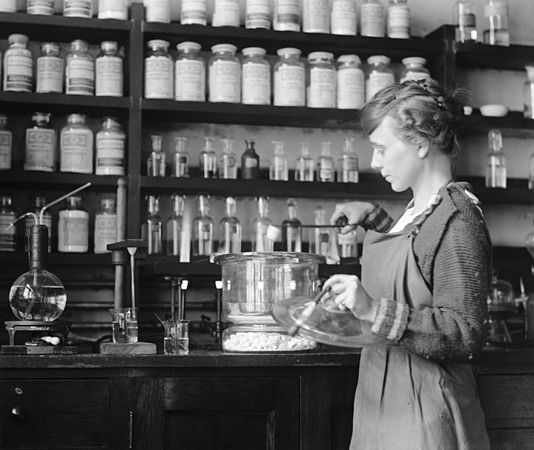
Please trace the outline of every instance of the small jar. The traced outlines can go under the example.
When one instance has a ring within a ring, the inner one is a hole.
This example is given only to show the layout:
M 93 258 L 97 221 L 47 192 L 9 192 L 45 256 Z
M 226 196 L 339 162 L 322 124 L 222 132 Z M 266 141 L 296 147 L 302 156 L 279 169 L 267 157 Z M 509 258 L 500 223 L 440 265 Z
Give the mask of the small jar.
M 46 42 L 41 45 L 41 53 L 37 60 L 36 93 L 63 93 L 64 61 L 60 56 L 60 46 L 56 43 Z
M 66 17 L 72 17 L 91 18 L 93 15 L 93 0 L 64 0 L 63 9 L 63 15 Z
M 387 35 L 389 38 L 406 39 L 410 39 L 410 11 L 406 0 L 389 0 L 389 3 L 387 15 Z
M 145 12 L 145 18 L 146 22 L 171 23 L 170 12 L 170 0 L 144 0 Z
M 329 0 L 307 0 L 302 3 L 302 31 L 308 33 L 329 33 L 330 17 L 330 4 Z
M 66 94 L 87 95 L 93 95 L 95 86 L 95 66 L 93 56 L 89 53 L 87 41 L 79 40 L 73 40 L 70 45 L 70 50 L 66 57 L 66 69 L 65 73 L 66 77 L 65 83 L 66 87 Z
M 36 15 L 54 15 L 54 0 L 27 0 L 27 14 Z
M 360 59 L 357 55 L 341 55 L 337 60 L 338 64 L 337 75 L 336 105 L 338 109 L 362 109 L 365 102 L 365 78 Z
M 98 0 L 98 13 L 97 17 L 100 19 L 107 19 L 128 20 L 128 0 Z
M 10 170 L 12 167 L 12 150 L 13 142 L 12 131 L 8 128 L 7 121 L 7 116 L 4 114 L 0 114 L 0 170 Z
M 527 78 L 524 83 L 523 88 L 523 103 L 524 107 L 523 109 L 524 117 L 528 119 L 534 119 L 534 65 L 526 65 L 525 68 L 527 74 Z
M 301 50 L 294 48 L 282 48 L 277 51 L 279 58 L 274 67 L 274 105 L 279 106 L 305 106 L 305 64 L 300 60 Z
M 393 72 L 390 66 L 390 58 L 382 55 L 373 55 L 368 58 L 367 61 L 368 66 L 366 76 L 366 101 L 370 100 L 378 91 L 390 85 L 394 84 L 395 81 Z
M 299 32 L 301 27 L 301 9 L 299 0 L 274 0 L 273 17 L 273 30 L 278 31 L 292 31 Z
M 11 196 L 3 195 L 0 198 L 0 252 L 6 251 L 11 252 L 16 252 L 16 227 L 14 226 L 7 228 L 16 220 L 17 214 L 12 205 L 12 200 Z
M 38 171 L 53 172 L 55 168 L 56 130 L 50 128 L 50 113 L 45 113 L 37 112 L 32 115 L 32 120 L 33 124 L 31 128 L 26 129 L 26 140 L 24 171 Z
M 103 41 L 101 44 L 101 50 L 95 60 L 96 81 L 95 82 L 95 96 L 104 96 L 123 97 L 123 62 L 122 58 L 119 54 L 119 50 L 118 43 L 114 41 Z
M 27 36 L 22 34 L 11 34 L 8 38 L 9 47 L 5 53 L 3 63 L 4 63 L 3 90 L 6 91 L 31 92 L 33 81 L 33 61 L 32 54 L 28 47 L 29 40 Z
M 117 241 L 117 218 L 116 197 L 103 197 L 99 199 L 97 211 L 95 215 L 94 230 L 94 253 L 99 254 L 108 253 L 107 245 Z
M 162 40 L 152 40 L 147 43 L 149 51 L 145 60 L 145 74 L 144 78 L 145 86 L 145 98 L 150 99 L 172 99 L 174 95 L 173 91 L 174 83 L 173 77 L 174 67 L 172 56 L 168 52 L 169 46 L 169 42 Z
M 18 10 L 18 1 L 16 0 L 4 0 L 0 1 L 0 12 L 7 13 L 16 13 Z
M 332 4 L 330 20 L 330 24 L 331 34 L 340 35 L 356 35 L 357 31 L 357 7 L 356 0 L 332 0 Z
M 93 173 L 93 133 L 86 123 L 86 116 L 82 114 L 69 114 L 66 126 L 62 128 L 60 135 L 60 172 L 69 172 L 90 174 Z
M 178 101 L 191 101 L 204 102 L 206 99 L 206 73 L 205 62 L 200 53 L 201 45 L 195 42 L 186 41 L 177 44 L 178 55 L 176 59 L 175 68 L 175 83 L 174 98 Z
M 59 211 L 58 218 L 58 252 L 73 253 L 86 253 L 88 250 L 89 224 L 89 214 L 82 206 L 82 197 L 74 195 L 66 199 L 66 204 L 65 208 Z
M 171 176 L 176 177 L 189 177 L 189 157 L 188 153 L 186 149 L 187 138 L 180 136 L 175 138 L 175 148 L 174 152 L 172 156 L 171 169 Z
M 308 58 L 309 64 L 309 83 L 307 89 L 307 106 L 314 108 L 336 108 L 336 69 L 333 62 L 333 54 L 328 52 L 314 52 L 309 54 Z
M 214 5 L 214 10 L 212 20 L 212 26 L 215 27 L 225 26 L 240 27 L 240 0 L 215 0 Z
M 271 70 L 269 62 L 265 58 L 266 50 L 258 47 L 249 47 L 242 50 L 244 56 L 242 64 L 242 104 L 249 104 L 269 105 L 271 102 Z
M 125 143 L 126 137 L 124 132 L 121 127 L 120 123 L 114 118 L 110 117 L 105 117 L 102 121 L 101 129 L 96 133 L 96 162 L 95 175 L 124 175 L 125 169 Z
M 207 25 L 207 0 L 182 0 L 181 5 L 180 23 L 183 25 L 195 24 L 200 25 Z
M 241 68 L 239 60 L 235 55 L 237 48 L 233 44 L 222 44 L 212 45 L 212 56 L 209 62 L 209 102 L 220 102 L 239 103 L 241 96 Z
M 246 0 L 245 21 L 245 27 L 248 29 L 271 29 L 271 0 Z
M 384 8 L 380 0 L 364 0 L 360 9 L 360 27 L 362 36 L 373 37 L 385 37 L 385 13 Z
M 429 80 L 431 79 L 429 71 L 425 66 L 426 62 L 426 59 L 422 57 L 408 57 L 402 59 L 403 69 L 401 73 L 400 84 L 408 80 Z

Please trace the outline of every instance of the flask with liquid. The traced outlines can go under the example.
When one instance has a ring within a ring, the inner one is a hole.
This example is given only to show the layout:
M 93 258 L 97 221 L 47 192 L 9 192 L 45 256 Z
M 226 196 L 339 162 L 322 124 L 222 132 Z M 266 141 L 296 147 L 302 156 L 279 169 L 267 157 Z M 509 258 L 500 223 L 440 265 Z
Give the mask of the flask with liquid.
M 166 255 L 180 256 L 182 247 L 183 218 L 185 205 L 185 196 L 175 193 L 171 194 L 171 206 L 172 214 L 166 224 L 166 232 L 165 236 L 166 240 Z
M 36 93 L 63 93 L 64 66 L 64 62 L 60 55 L 60 47 L 58 43 L 46 42 L 40 46 L 41 53 L 37 59 L 36 88 Z
M 51 115 L 48 113 L 35 112 L 32 116 L 32 120 L 33 124 L 31 128 L 26 129 L 25 150 L 25 157 L 24 170 L 29 171 L 39 171 L 52 172 L 55 170 L 56 140 L 56 131 L 50 127 L 50 119 Z
M 507 186 L 506 160 L 503 149 L 502 133 L 497 129 L 493 129 L 488 132 L 488 152 L 486 158 L 486 165 L 485 186 L 492 188 L 506 188 Z
M 242 64 L 242 104 L 256 104 L 269 105 L 271 102 L 271 68 L 269 63 L 265 57 L 266 53 L 265 49 L 258 47 L 247 47 L 242 50 L 244 58 Z
M 216 154 L 214 150 L 212 137 L 205 137 L 204 142 L 203 149 L 199 156 L 199 165 L 201 177 L 206 178 L 217 178 L 217 159 Z
M 323 182 L 335 182 L 335 164 L 334 159 L 331 155 L 330 150 L 331 142 L 321 142 L 321 151 L 320 155 L 318 159 L 317 168 L 317 180 Z
M 7 116 L 4 114 L 0 114 L 0 170 L 10 170 L 12 167 L 12 158 L 13 136 L 12 131 L 8 128 L 7 121 Z
M 125 169 L 125 141 L 126 137 L 124 132 L 121 127 L 120 123 L 114 117 L 103 117 L 101 129 L 96 133 L 96 151 L 95 174 L 100 175 L 124 175 Z
M 508 27 L 508 20 L 509 16 L 508 5 L 508 0 L 487 0 L 487 3 L 484 8 L 484 14 L 487 21 L 485 30 L 483 34 L 484 39 L 484 43 L 493 45 L 510 46 L 510 35 Z
M 108 252 L 107 245 L 117 241 L 117 222 L 116 197 L 103 197 L 99 199 L 97 211 L 95 215 L 94 232 L 94 254 L 102 254 Z
M 237 253 L 241 252 L 241 225 L 239 220 L 236 216 L 236 207 L 237 205 L 235 197 L 226 197 L 225 202 L 225 216 L 220 220 L 219 227 L 220 232 L 219 237 L 219 244 L 218 253 Z
M 67 124 L 61 129 L 60 136 L 60 172 L 65 172 L 84 173 L 89 174 L 93 173 L 93 133 L 86 123 L 86 116 L 82 114 L 70 114 L 67 119 Z
M 12 205 L 12 200 L 11 196 L 3 195 L 0 198 L 0 252 L 4 251 L 15 252 L 17 248 L 16 235 L 16 227 L 12 226 L 8 228 L 17 218 L 17 214 Z
M 365 78 L 364 73 L 361 67 L 361 61 L 358 55 L 340 55 L 337 60 L 338 66 L 337 70 L 336 95 L 336 105 L 338 109 L 362 109 L 365 102 Z
M 297 200 L 293 198 L 289 198 L 287 201 L 288 212 L 288 216 L 282 223 L 282 243 L 284 251 L 293 252 L 302 252 L 302 228 L 301 223 L 296 214 L 297 208 Z
M 356 35 L 357 31 L 357 4 L 356 0 L 332 0 L 331 5 L 330 26 L 331 34 L 338 35 Z
M 123 61 L 119 53 L 118 43 L 114 41 L 104 41 L 100 45 L 101 49 L 95 61 L 95 71 L 96 75 L 95 86 L 95 96 L 106 96 L 123 97 Z
M 65 81 L 65 94 L 88 95 L 93 95 L 95 86 L 95 65 L 93 57 L 89 52 L 89 48 L 87 42 L 78 39 L 71 42 L 69 52 L 66 56 Z
M 176 59 L 175 68 L 175 100 L 180 101 L 191 101 L 204 102 L 206 99 L 206 70 L 204 60 L 200 54 L 201 45 L 195 42 L 187 41 L 177 44 L 178 55 Z
M 147 251 L 149 255 L 157 255 L 162 254 L 163 233 L 162 230 L 162 220 L 160 216 L 159 197 L 160 196 L 151 194 L 146 196 L 147 206 L 147 212 L 145 221 L 142 225 L 142 238 L 147 241 L 148 247 Z
M 214 225 L 213 220 L 209 215 L 209 202 L 210 196 L 202 194 L 198 198 L 198 214 L 194 221 L 193 251 L 192 252 L 193 256 L 211 256 L 213 252 L 213 229 Z
M 222 153 L 219 160 L 219 178 L 228 179 L 237 179 L 237 158 L 234 152 L 233 147 L 233 140 L 225 138 L 221 140 L 223 146 Z
M 475 2 L 470 0 L 458 0 L 455 5 L 454 24 L 455 22 L 455 40 L 458 42 L 477 42 L 476 6 Z
M 343 146 L 342 155 L 338 162 L 337 181 L 347 183 L 359 183 L 358 157 L 354 147 L 354 139 L 349 137 L 345 137 Z
M 272 222 L 268 216 L 269 210 L 269 198 L 260 196 L 257 200 L 258 215 L 253 222 L 252 247 L 252 251 L 257 252 L 271 251 L 269 239 L 267 237 L 267 231 L 270 226 L 272 226 Z
M 274 67 L 273 83 L 274 101 L 274 106 L 305 106 L 305 68 L 304 63 L 300 60 L 301 50 L 294 48 L 284 48 L 277 50 L 279 58 Z
M 238 48 L 232 44 L 223 44 L 212 45 L 212 55 L 209 62 L 208 74 L 209 86 L 209 102 L 220 102 L 239 103 L 241 99 L 241 65 L 235 53 Z
M 246 179 L 259 179 L 259 155 L 255 151 L 255 142 L 252 140 L 245 140 L 246 148 L 241 157 L 241 178 Z
M 157 39 L 148 41 L 147 46 L 149 51 L 145 59 L 144 92 L 145 99 L 172 99 L 174 96 L 174 66 L 172 57 L 168 52 L 169 42 L 164 40 Z
M 26 35 L 20 34 L 11 34 L 8 38 L 8 44 L 9 46 L 4 55 L 3 63 L 4 67 L 3 80 L 3 91 L 31 92 L 33 83 L 33 59 L 31 51 L 28 48 L 29 39 Z
M 270 166 L 269 175 L 269 180 L 288 181 L 288 165 L 284 150 L 284 141 L 273 141 L 273 158 Z
M 154 134 L 155 135 L 151 135 L 151 150 L 150 154 L 147 159 L 147 175 L 157 177 L 164 177 L 166 174 L 166 154 L 162 150 L 162 136 Z
M 65 208 L 59 211 L 58 218 L 58 252 L 63 252 L 86 253 L 88 250 L 89 234 L 89 213 L 82 207 L 82 197 L 74 195 L 66 199 L 66 204 Z
M 39 219 L 41 210 L 47 203 L 45 196 L 36 196 L 31 199 L 29 211 L 35 214 L 35 217 L 32 215 L 28 215 L 25 219 L 25 228 L 24 251 L 28 251 L 29 247 L 30 232 L 33 225 L 35 225 L 36 217 Z M 45 225 L 47 228 L 48 242 L 47 249 L 50 254 L 52 250 L 52 217 L 49 211 L 45 210 L 43 215 L 41 225 Z
M 171 176 L 176 177 L 189 177 L 189 156 L 186 147 L 187 137 L 175 137 L 175 150 L 173 154 L 172 159 Z
M 214 0 L 214 10 L 212 20 L 212 26 L 215 27 L 225 26 L 240 27 L 240 0 Z
M 315 164 L 313 159 L 309 155 L 309 146 L 307 142 L 301 143 L 300 154 L 296 161 L 294 176 L 296 181 L 314 181 Z

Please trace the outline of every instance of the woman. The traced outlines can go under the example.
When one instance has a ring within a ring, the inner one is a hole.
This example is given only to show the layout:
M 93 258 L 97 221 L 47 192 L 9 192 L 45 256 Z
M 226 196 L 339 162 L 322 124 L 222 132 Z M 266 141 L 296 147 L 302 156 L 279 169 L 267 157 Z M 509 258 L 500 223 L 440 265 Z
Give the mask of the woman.
M 411 188 L 413 198 L 401 218 L 391 228 L 392 220 L 379 206 L 364 202 L 338 203 L 331 219 L 334 224 L 344 215 L 349 223 L 342 231 L 348 231 L 358 223 L 368 229 L 364 243 L 361 278 L 349 275 L 335 275 L 326 281 L 341 308 L 348 308 L 370 328 L 378 343 L 363 349 L 354 406 L 354 420 L 351 450 L 421 450 L 488 449 L 489 445 L 482 411 L 477 397 L 475 381 L 469 361 L 483 346 L 485 339 L 486 302 L 490 277 L 490 238 L 476 197 L 470 193 L 468 183 L 454 183 L 451 162 L 457 150 L 456 131 L 463 116 L 458 90 L 448 95 L 436 83 L 425 81 L 390 86 L 377 93 L 363 109 L 361 121 L 373 148 L 372 164 L 397 193 Z

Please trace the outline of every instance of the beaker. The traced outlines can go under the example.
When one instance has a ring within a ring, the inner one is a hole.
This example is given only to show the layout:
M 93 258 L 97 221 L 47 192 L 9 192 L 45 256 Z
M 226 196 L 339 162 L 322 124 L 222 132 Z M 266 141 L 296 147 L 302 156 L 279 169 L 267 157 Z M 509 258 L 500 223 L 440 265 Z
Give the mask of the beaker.
M 185 355 L 189 354 L 189 340 L 188 329 L 189 321 L 185 320 L 174 320 L 170 319 L 162 322 L 164 326 L 164 344 L 163 346 L 164 354 Z
M 113 343 L 134 343 L 138 342 L 138 331 L 137 312 L 137 308 L 118 308 L 109 310 L 112 316 L 112 335 Z

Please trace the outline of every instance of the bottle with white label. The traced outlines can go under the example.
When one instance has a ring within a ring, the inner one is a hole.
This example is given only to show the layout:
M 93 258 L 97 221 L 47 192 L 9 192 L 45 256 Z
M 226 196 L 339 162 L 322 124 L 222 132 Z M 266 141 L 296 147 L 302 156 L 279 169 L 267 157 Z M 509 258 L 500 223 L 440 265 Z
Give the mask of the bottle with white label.
M 65 74 L 66 94 L 87 95 L 93 95 L 95 86 L 95 65 L 93 57 L 89 52 L 87 42 L 80 40 L 73 40 L 70 45 L 70 50 L 66 57 L 66 67 Z
M 390 66 L 390 58 L 382 55 L 373 55 L 368 58 L 367 61 L 368 66 L 366 76 L 366 101 L 370 100 L 378 91 L 390 85 L 394 84 L 395 81 L 394 74 Z
M 279 181 L 288 181 L 288 164 L 287 159 L 285 155 L 284 148 L 284 141 L 273 141 L 273 158 L 270 165 L 269 170 L 269 179 Z
M 27 14 L 38 15 L 54 15 L 54 0 L 27 0 Z
M 245 27 L 248 29 L 254 29 L 258 28 L 265 29 L 271 29 L 271 0 L 246 0 L 245 21 Z
M 305 68 L 304 63 L 300 60 L 301 50 L 294 48 L 282 48 L 277 51 L 279 58 L 274 67 L 274 75 L 273 79 L 274 89 L 274 105 L 279 106 L 305 106 Z
M 455 23 L 455 40 L 458 42 L 476 42 L 478 35 L 477 29 L 476 6 L 475 2 L 470 0 L 457 0 L 455 4 L 454 25 Z
M 354 148 L 354 139 L 349 137 L 345 137 L 343 146 L 342 155 L 338 160 L 337 177 L 337 182 L 350 183 L 358 183 L 359 179 L 358 156 Z
M 333 62 L 333 54 L 328 52 L 313 52 L 308 55 L 309 67 L 309 84 L 307 88 L 307 106 L 314 108 L 336 108 L 336 69 Z
M 214 10 L 212 18 L 212 26 L 215 27 L 225 26 L 240 27 L 240 0 L 214 0 Z
M 331 34 L 340 35 L 356 35 L 357 31 L 357 7 L 356 0 L 332 0 L 330 20 L 330 30 Z
M 510 46 L 510 36 L 508 23 L 509 17 L 508 0 L 487 0 L 487 3 L 484 7 L 484 15 L 487 20 L 483 34 L 484 43 L 492 45 Z
M 25 150 L 25 157 L 24 170 L 29 171 L 38 171 L 53 172 L 55 168 L 56 138 L 56 131 L 50 128 L 50 113 L 35 112 L 32 116 L 33 127 L 26 129 Z
M 189 177 L 189 156 L 186 147 L 187 138 L 179 136 L 175 138 L 175 150 L 172 157 L 171 170 L 171 176 L 176 177 Z
M 209 62 L 209 102 L 220 102 L 239 103 L 241 99 L 241 64 L 235 54 L 237 47 L 231 44 L 224 43 L 211 46 L 212 56 Z
M 12 167 L 12 152 L 13 140 L 12 131 L 8 128 L 7 123 L 7 116 L 4 114 L 0 114 L 0 170 L 10 170 Z
M 117 241 L 117 222 L 116 199 L 115 197 L 103 197 L 99 199 L 97 214 L 95 214 L 94 233 L 94 254 L 102 254 L 108 252 L 107 245 Z
M 1 0 L 0 3 L 0 12 L 9 13 L 16 13 L 18 10 L 18 1 L 16 0 Z
M 36 196 L 31 199 L 30 205 L 29 212 L 33 212 L 38 219 L 40 217 L 40 213 L 42 208 L 47 204 L 47 199 L 43 196 Z M 52 249 L 52 217 L 49 211 L 45 210 L 42 216 L 42 225 L 46 225 L 48 232 L 48 252 L 51 253 Z M 25 228 L 24 251 L 28 251 L 29 245 L 29 240 L 31 227 L 35 225 L 35 219 L 31 214 L 25 218 Z
M 101 44 L 101 50 L 95 61 L 95 70 L 96 74 L 95 87 L 95 96 L 104 96 L 123 97 L 123 60 L 119 53 L 118 43 L 114 41 L 103 41 Z
M 410 38 L 410 11 L 406 0 L 389 0 L 389 4 L 387 14 L 387 35 L 389 38 L 408 39 Z
M 63 15 L 66 17 L 72 17 L 91 18 L 93 15 L 93 0 L 64 0 L 63 7 Z
M 46 42 L 41 45 L 41 53 L 37 60 L 36 89 L 36 93 L 63 93 L 64 66 L 64 61 L 60 54 L 60 46 L 56 43 Z
M 143 3 L 145 7 L 145 18 L 146 22 L 152 22 L 169 23 L 171 22 L 170 13 L 170 0 L 144 0 Z
M 219 159 L 219 178 L 226 179 L 237 179 L 237 158 L 235 153 L 233 149 L 233 140 L 225 138 L 220 140 L 223 146 L 222 153 Z
M 323 182 L 335 182 L 335 164 L 334 159 L 331 155 L 330 150 L 331 142 L 321 142 L 321 150 L 317 166 L 317 180 Z
M 330 11 L 330 4 L 329 0 L 307 0 L 302 3 L 302 31 L 308 33 L 329 33 Z
M 356 55 L 341 55 L 337 60 L 338 64 L 337 75 L 336 105 L 338 109 L 362 109 L 365 102 L 365 76 L 361 66 L 361 59 Z
M 13 223 L 16 220 L 17 214 L 12 205 L 12 197 L 4 195 L 0 197 L 0 252 L 7 251 L 12 252 L 16 251 L 16 228 L 14 225 L 8 229 L 9 225 Z
M 98 0 L 98 13 L 97 17 L 100 19 L 107 19 L 128 20 L 128 0 Z
M 299 32 L 301 28 L 301 9 L 299 0 L 274 0 L 273 17 L 273 30 L 278 31 L 292 31 Z
M 426 59 L 422 57 L 408 57 L 402 59 L 403 69 L 401 73 L 400 83 L 409 80 L 417 81 L 420 80 L 429 80 L 431 79 L 429 71 L 425 66 L 426 62 Z
M 65 172 L 84 173 L 89 174 L 93 173 L 93 133 L 90 128 L 86 125 L 86 116 L 82 114 L 72 114 L 68 116 L 66 126 L 61 129 L 60 138 L 60 172 Z
M 29 41 L 28 36 L 21 34 L 11 34 L 8 38 L 9 47 L 4 54 L 4 60 L 3 91 L 31 92 L 33 83 L 33 60 L 31 51 L 27 48 Z
M 177 44 L 178 55 L 176 59 L 175 68 L 175 81 L 174 98 L 178 101 L 191 101 L 204 102 L 206 99 L 206 71 L 205 62 L 200 53 L 201 45 L 195 42 L 187 41 Z
M 384 8 L 380 0 L 364 0 L 360 9 L 360 27 L 362 36 L 373 37 L 385 37 L 385 13 Z
M 172 99 L 174 95 L 174 66 L 172 57 L 168 52 L 169 42 L 162 40 L 152 40 L 147 43 L 149 51 L 145 60 L 145 73 L 144 80 L 145 98 L 150 99 Z
M 249 47 L 242 50 L 244 57 L 242 64 L 242 104 L 256 104 L 269 105 L 271 102 L 271 68 L 269 63 L 265 57 L 266 53 L 265 49 L 257 47 Z
M 181 5 L 180 23 L 183 25 L 193 24 L 202 25 L 207 25 L 207 0 L 182 0 Z
M 105 117 L 102 121 L 102 126 L 96 135 L 96 148 L 95 175 L 124 175 L 125 167 L 125 134 L 121 127 L 120 123 L 114 117 Z
M 204 137 L 204 142 L 203 149 L 199 156 L 199 164 L 200 174 L 202 178 L 217 178 L 217 159 L 216 154 L 213 147 L 213 137 Z
M 89 223 L 89 213 L 82 208 L 82 196 L 71 196 L 66 199 L 66 204 L 65 208 L 59 211 L 58 218 L 58 252 L 73 253 L 85 253 L 88 251 Z

